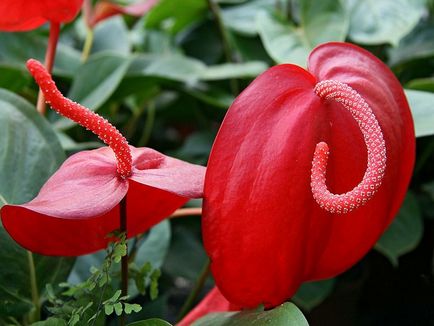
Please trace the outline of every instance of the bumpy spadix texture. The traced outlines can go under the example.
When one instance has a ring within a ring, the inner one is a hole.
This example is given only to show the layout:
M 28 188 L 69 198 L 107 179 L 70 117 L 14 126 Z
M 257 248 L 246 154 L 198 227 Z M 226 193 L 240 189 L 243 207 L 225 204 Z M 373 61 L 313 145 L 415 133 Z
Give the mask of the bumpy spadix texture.
M 343 194 L 333 194 L 327 189 L 326 182 L 326 170 L 329 151 L 328 145 L 323 142 L 318 143 L 315 150 L 312 166 L 311 184 L 313 196 L 320 206 L 331 213 L 347 213 L 365 204 L 376 192 L 380 186 L 386 169 L 386 148 L 385 143 L 381 129 L 372 110 L 363 98 L 353 89 L 347 85 L 338 81 L 330 80 L 326 80 L 318 83 L 315 87 L 315 91 L 318 96 L 326 100 L 334 100 L 344 106 L 352 115 L 357 122 L 362 133 L 367 149 L 367 168 L 362 181 L 352 190 Z
M 7 31 L 22 31 L 31 30 L 40 26 L 47 22 L 62 23 L 68 22 L 74 19 L 81 7 L 83 0 L 0 0 L 0 30 Z
M 106 235 L 120 228 L 120 202 L 125 198 L 127 218 L 127 236 L 131 237 L 143 232 L 162 220 L 183 204 L 190 198 L 198 198 L 202 196 L 205 168 L 169 157 L 149 148 L 137 148 L 127 145 L 125 140 L 115 128 L 96 114 L 88 114 L 88 109 L 74 103 L 62 96 L 40 64 L 30 60 L 29 67 L 42 87 L 47 99 L 56 110 L 97 132 L 112 148 L 105 147 L 94 150 L 80 152 L 68 158 L 59 169 L 44 185 L 35 199 L 22 205 L 6 205 L 1 208 L 1 215 L 3 226 L 18 243 L 29 250 L 46 255 L 75 256 L 89 253 L 106 247 L 109 240 Z M 115 157 L 113 150 L 117 153 Z
M 237 98 L 229 109 L 216 138 L 209 160 L 205 181 L 203 218 L 202 225 L 205 248 L 211 259 L 211 268 L 217 285 L 221 292 L 231 303 L 241 307 L 274 306 L 291 297 L 302 282 L 332 277 L 346 270 L 363 257 L 379 238 L 398 211 L 405 195 L 412 172 L 415 152 L 415 138 L 412 118 L 402 87 L 387 66 L 364 49 L 345 43 L 326 43 L 314 49 L 309 58 L 307 70 L 288 63 L 272 67 L 257 78 Z M 354 200 L 350 198 L 353 190 L 363 192 L 365 186 L 372 187 L 364 194 L 354 194 Z M 358 198 L 366 203 L 356 208 Z M 368 199 L 369 190 L 376 193 Z
M 125 178 L 131 174 L 132 164 L 131 152 L 129 148 L 128 143 L 121 133 L 110 123 L 105 119 L 83 106 L 64 97 L 57 88 L 50 75 L 42 64 L 36 60 L 30 59 L 27 63 L 27 68 L 34 78 L 40 87 L 45 97 L 47 103 L 51 105 L 56 112 L 76 122 L 94 133 L 105 143 L 112 149 L 117 159 L 117 170 L 120 175 Z

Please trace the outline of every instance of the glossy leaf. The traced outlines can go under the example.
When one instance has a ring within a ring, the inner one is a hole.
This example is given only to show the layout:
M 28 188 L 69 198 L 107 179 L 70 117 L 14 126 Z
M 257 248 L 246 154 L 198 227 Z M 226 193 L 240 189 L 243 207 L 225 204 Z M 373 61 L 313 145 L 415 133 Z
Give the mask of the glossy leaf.
M 1 207 L 6 203 L 22 203 L 34 197 L 38 193 L 40 187 L 64 159 L 64 154 L 55 134 L 47 121 L 38 114 L 34 107 L 18 96 L 4 90 L 0 90 L 0 122 L 2 126 L 0 133 L 2 140 L 0 144 L 0 150 L 3 154 L 1 163 L 0 182 Z M 33 306 L 31 301 L 29 267 L 29 254 L 12 240 L 2 227 L 0 227 L 0 258 L 2 265 L 0 272 L 0 316 L 20 316 L 28 312 Z M 65 280 L 73 263 L 73 259 L 55 258 L 35 255 L 34 259 L 38 286 L 40 293 L 44 292 L 45 284 L 59 282 Z
M 434 93 L 412 90 L 405 90 L 407 96 L 412 113 L 414 121 L 415 127 L 415 132 L 417 137 L 428 136 L 434 134 Z
M 132 323 L 130 323 L 126 326 L 172 326 L 171 324 L 161 319 L 153 318 L 152 319 L 142 320 L 144 321 L 139 321 Z
M 333 290 L 335 283 L 336 279 L 330 279 L 321 281 L 309 282 L 302 284 L 297 292 L 292 299 L 298 306 L 308 311 L 314 308 L 320 304 L 330 295 Z
M 409 192 L 397 216 L 375 246 L 374 248 L 386 256 L 394 266 L 398 266 L 398 258 L 414 249 L 420 243 L 423 233 L 423 223 L 421 213 L 415 195 Z
M 0 173 L 0 196 L 9 203 L 23 203 L 33 198 L 47 179 L 52 174 L 65 158 L 64 154 L 56 135 L 46 120 L 39 115 L 33 106 L 20 97 L 5 90 L 0 90 L 0 139 L 0 151 L 2 155 L 0 161 L 1 166 Z
M 307 326 L 309 325 L 302 313 L 294 304 L 288 302 L 268 311 L 257 312 L 253 311 L 220 313 L 213 313 L 200 319 L 192 324 L 192 326 L 206 326 L 210 325 L 217 326 L 249 326 L 247 325 L 260 326 L 270 325 L 277 326 L 285 326 L 289 325 L 294 326 Z
M 128 27 L 126 25 L 124 21 L 121 17 L 116 17 L 106 20 L 105 20 L 96 26 L 94 32 L 94 41 L 92 47 L 92 53 L 104 51 L 111 51 L 121 55 L 128 55 L 131 51 L 131 44 L 130 44 Z
M 47 39 L 33 32 L 29 32 L 25 33 L 0 33 L 0 60 L 4 65 L 18 68 L 27 73 L 25 69 L 25 62 L 30 58 L 38 59 L 43 61 L 45 54 L 45 49 L 47 45 Z M 70 77 L 74 74 L 80 64 L 80 53 L 76 50 L 67 45 L 60 42 L 57 47 L 56 59 L 53 74 Z
M 275 0 L 251 0 L 253 1 L 248 1 L 239 5 L 226 8 L 222 10 L 222 16 L 225 26 L 232 30 L 245 35 L 252 36 L 256 35 L 258 33 L 255 25 L 256 17 L 259 12 L 264 10 L 270 13 L 274 8 L 275 4 Z
M 425 1 L 421 0 L 386 0 L 368 1 L 346 0 L 351 17 L 351 21 L 349 35 L 352 40 L 359 43 L 371 45 L 389 43 L 395 46 L 398 45 L 399 41 L 415 27 L 424 13 L 424 7 Z
M 434 23 L 430 21 L 423 21 L 414 30 L 401 40 L 397 47 L 391 48 L 388 52 L 390 57 L 388 62 L 393 66 L 409 62 L 420 59 L 428 58 L 434 56 Z
M 305 0 L 301 2 L 301 20 L 300 25 L 296 27 L 289 23 L 284 22 L 271 14 L 264 11 L 258 14 L 256 22 L 258 30 L 265 48 L 271 57 L 278 63 L 292 63 L 302 66 L 306 66 L 308 56 L 314 47 L 321 43 L 329 41 L 343 41 L 346 36 L 348 28 L 348 18 L 344 9 L 340 1 L 330 0 L 315 2 Z

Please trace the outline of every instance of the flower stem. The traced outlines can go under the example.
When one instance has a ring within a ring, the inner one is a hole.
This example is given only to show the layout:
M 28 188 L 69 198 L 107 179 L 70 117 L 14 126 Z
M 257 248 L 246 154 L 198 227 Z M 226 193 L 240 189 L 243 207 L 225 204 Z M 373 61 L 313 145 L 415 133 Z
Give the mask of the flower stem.
M 40 320 L 40 312 L 41 308 L 40 301 L 37 284 L 36 273 L 34 261 L 32 252 L 27 250 L 27 256 L 29 269 L 30 283 L 32 301 L 34 305 L 34 308 L 30 316 L 30 322 L 32 323 Z
M 201 271 L 193 289 L 192 290 L 189 295 L 181 309 L 177 319 L 180 320 L 187 314 L 190 309 L 200 293 L 210 272 L 210 261 L 211 260 L 207 259 Z
M 221 39 L 225 56 L 228 62 L 234 62 L 233 58 L 229 39 L 227 31 L 224 25 L 223 20 L 221 14 L 220 8 L 217 3 L 213 0 L 208 0 L 208 4 L 209 8 L 213 14 Z M 231 79 L 230 84 L 233 95 L 237 96 L 239 92 L 239 85 L 237 79 Z
M 138 144 L 139 147 L 145 147 L 148 142 L 151 136 L 155 120 L 155 113 L 156 109 L 154 101 L 150 101 L 147 111 L 147 117 L 145 125 L 144 130 Z
M 122 257 L 121 262 L 121 296 L 128 296 L 128 247 L 127 249 L 127 253 Z M 126 239 L 127 237 L 127 208 L 126 197 L 121 200 L 120 206 L 120 231 L 125 234 Z M 120 317 L 120 326 L 124 326 L 126 318 L 124 311 Z
M 87 60 L 90 54 L 93 43 L 94 37 L 94 30 L 91 28 L 87 28 L 86 37 L 82 52 L 81 57 L 82 62 L 88 61 Z
M 49 39 L 45 57 L 45 66 L 48 72 L 51 74 L 53 68 L 56 51 L 58 41 L 60 32 L 60 24 L 58 23 L 51 22 L 50 25 Z M 38 94 L 37 106 L 37 110 L 41 115 L 45 115 L 46 110 L 46 106 L 44 96 L 41 89 Z

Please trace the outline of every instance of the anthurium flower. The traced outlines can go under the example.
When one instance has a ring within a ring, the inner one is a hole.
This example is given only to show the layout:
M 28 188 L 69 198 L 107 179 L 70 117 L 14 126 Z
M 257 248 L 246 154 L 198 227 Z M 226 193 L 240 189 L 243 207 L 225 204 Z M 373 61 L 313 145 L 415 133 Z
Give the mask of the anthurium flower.
M 120 201 L 125 200 L 127 223 L 126 227 L 128 238 L 145 231 L 181 206 L 190 198 L 201 197 L 205 168 L 175 159 L 148 148 L 135 148 L 129 145 L 123 136 L 109 122 L 90 110 L 63 97 L 56 87 L 51 77 L 40 63 L 35 60 L 29 60 L 27 66 L 42 90 L 48 103 L 59 113 L 70 118 L 98 135 L 109 147 L 88 151 L 83 151 L 68 158 L 60 168 L 45 184 L 36 198 L 29 202 L 21 205 L 4 205 L 1 210 L 3 226 L 18 243 L 29 250 L 46 255 L 74 256 L 89 253 L 106 247 L 108 241 L 107 234 L 120 228 Z
M 7 31 L 25 31 L 34 29 L 42 25 L 47 22 L 58 23 L 58 24 L 68 22 L 74 19 L 81 7 L 83 0 L 58 0 L 54 1 L 50 0 L 2 0 L 0 3 L 0 30 Z
M 302 282 L 332 277 L 344 271 L 361 259 L 375 243 L 397 213 L 405 195 L 412 172 L 415 154 L 415 139 L 413 123 L 408 104 L 399 82 L 385 64 L 365 50 L 347 43 L 326 43 L 315 48 L 308 59 L 308 70 L 287 63 L 270 68 L 251 83 L 233 103 L 226 115 L 212 149 L 205 179 L 203 221 L 202 225 L 205 248 L 212 261 L 211 268 L 217 285 L 225 297 L 235 305 L 252 308 L 262 304 L 268 307 L 277 305 L 292 296 Z

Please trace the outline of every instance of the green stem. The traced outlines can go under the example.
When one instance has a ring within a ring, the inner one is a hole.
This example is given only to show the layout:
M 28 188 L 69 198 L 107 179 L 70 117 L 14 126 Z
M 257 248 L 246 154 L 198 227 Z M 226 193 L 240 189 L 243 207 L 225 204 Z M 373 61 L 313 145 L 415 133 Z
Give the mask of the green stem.
M 40 320 L 40 313 L 41 307 L 39 295 L 38 291 L 36 273 L 34 261 L 32 252 L 27 250 L 27 254 L 29 269 L 30 282 L 31 292 L 32 301 L 34 305 L 34 308 L 30 316 L 30 322 L 35 322 Z
M 45 66 L 48 72 L 51 74 L 53 68 L 55 57 L 57 45 L 60 33 L 60 24 L 51 22 L 50 25 L 49 39 L 46 52 L 45 59 Z M 37 110 L 41 115 L 45 115 L 46 110 L 46 106 L 44 97 L 41 90 L 40 90 L 38 94 L 37 106 Z
M 155 113 L 156 109 L 154 101 L 151 101 L 148 108 L 147 113 L 147 117 L 143 133 L 138 143 L 138 147 L 144 147 L 148 142 L 151 136 L 152 130 L 154 125 L 155 117 Z
M 127 249 L 127 255 L 122 256 L 121 263 L 121 296 L 128 296 L 128 247 Z M 125 237 L 127 237 L 127 207 L 126 198 L 123 198 L 120 204 L 120 232 L 125 233 Z M 124 311 L 120 317 L 120 326 L 124 326 L 126 322 L 126 316 Z
M 81 58 L 82 62 L 88 61 L 87 60 L 90 54 L 94 39 L 94 33 L 93 29 L 89 28 L 87 28 L 86 38 L 85 41 L 82 52 Z
M 208 0 L 208 5 L 210 9 L 213 14 L 221 39 L 225 56 L 228 62 L 234 62 L 232 55 L 231 47 L 228 34 L 226 29 L 224 25 L 221 13 L 220 8 L 217 3 L 213 0 Z M 240 88 L 237 79 L 231 79 L 230 82 L 231 89 L 234 96 L 237 96 Z
M 194 287 L 190 293 L 183 306 L 182 307 L 178 316 L 178 321 L 182 319 L 188 312 L 191 308 L 201 291 L 210 272 L 210 262 L 208 258 L 202 269 L 196 282 Z

